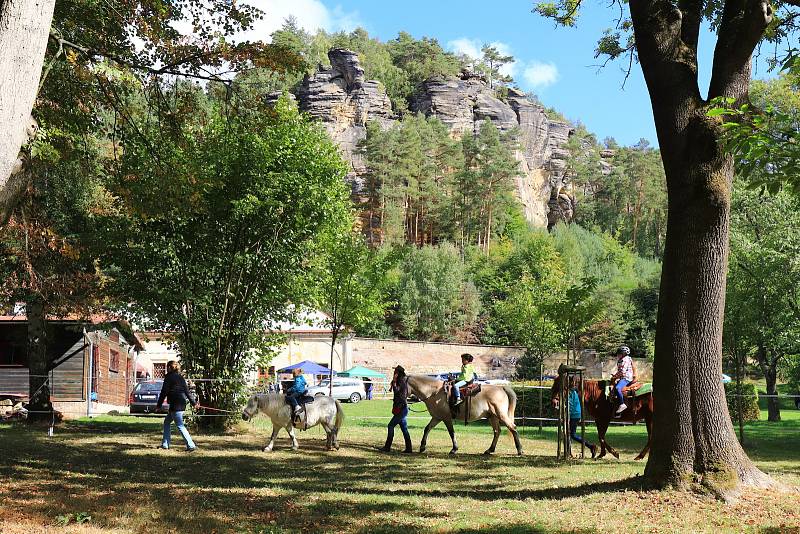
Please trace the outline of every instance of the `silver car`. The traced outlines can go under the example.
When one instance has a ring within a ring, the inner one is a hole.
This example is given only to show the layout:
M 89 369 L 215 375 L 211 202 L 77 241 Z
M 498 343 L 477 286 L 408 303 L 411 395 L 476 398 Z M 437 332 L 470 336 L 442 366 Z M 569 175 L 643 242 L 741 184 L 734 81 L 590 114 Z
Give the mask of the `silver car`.
M 332 398 L 339 400 L 347 400 L 353 403 L 357 403 L 366 398 L 366 394 L 363 381 L 357 378 L 337 377 L 333 377 Z M 326 378 L 317 386 L 309 388 L 307 394 L 311 396 L 327 396 L 329 392 L 330 381 Z

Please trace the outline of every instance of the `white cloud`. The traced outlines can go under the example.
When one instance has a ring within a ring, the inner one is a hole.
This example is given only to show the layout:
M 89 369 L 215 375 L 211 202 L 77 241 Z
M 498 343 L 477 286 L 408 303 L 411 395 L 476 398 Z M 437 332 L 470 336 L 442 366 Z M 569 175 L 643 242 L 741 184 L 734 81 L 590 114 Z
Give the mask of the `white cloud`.
M 471 58 L 476 59 L 480 57 L 481 55 L 480 49 L 482 45 L 480 41 L 464 37 L 448 42 L 446 47 L 458 55 L 465 55 Z
M 465 37 L 450 41 L 446 44 L 448 49 L 457 54 L 462 54 L 473 59 L 479 59 L 483 56 L 481 49 L 484 43 L 477 39 L 472 39 Z M 518 62 L 515 58 L 515 60 L 500 67 L 500 73 L 514 78 L 517 72 Z M 488 44 L 494 47 L 503 55 L 514 55 L 512 49 L 508 44 L 499 41 L 495 41 Z
M 553 62 L 546 63 L 534 60 L 526 65 L 523 72 L 524 81 L 533 89 L 542 89 L 551 85 L 557 82 L 559 75 L 557 66 Z

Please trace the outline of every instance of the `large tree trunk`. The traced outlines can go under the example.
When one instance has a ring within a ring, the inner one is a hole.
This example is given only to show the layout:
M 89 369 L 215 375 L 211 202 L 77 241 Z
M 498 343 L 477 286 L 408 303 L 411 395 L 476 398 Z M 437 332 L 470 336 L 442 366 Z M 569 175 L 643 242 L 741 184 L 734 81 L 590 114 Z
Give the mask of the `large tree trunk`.
M 26 142 L 32 108 L 36 97 L 55 4 L 55 0 L 0 0 L 0 213 L 7 214 L 15 200 L 21 187 L 19 183 L 9 178 L 20 170 L 19 154 L 22 145 Z
M 720 378 L 722 369 L 722 333 L 728 254 L 729 209 L 733 167 L 732 158 L 720 148 L 721 127 L 717 120 L 707 117 L 708 103 L 702 99 L 697 82 L 696 49 L 699 27 L 689 19 L 700 12 L 679 13 L 670 1 L 631 0 L 630 4 L 640 61 L 648 87 L 667 180 L 668 204 L 667 232 L 662 270 L 654 367 L 654 414 L 652 446 L 645 473 L 656 484 L 683 487 L 698 482 L 723 499 L 737 495 L 740 485 L 767 486 L 772 481 L 753 465 L 736 439 Z M 732 17 L 723 22 L 715 56 L 710 95 L 746 98 L 750 75 L 750 55 L 760 33 L 743 41 L 745 28 L 732 26 L 752 19 Z
M 26 303 L 26 311 L 28 326 L 27 352 L 29 365 L 29 411 L 28 422 L 45 421 L 50 421 L 52 408 L 50 400 L 50 385 L 47 380 L 50 369 L 50 362 L 47 349 L 47 334 L 45 309 L 40 299 L 29 299 Z

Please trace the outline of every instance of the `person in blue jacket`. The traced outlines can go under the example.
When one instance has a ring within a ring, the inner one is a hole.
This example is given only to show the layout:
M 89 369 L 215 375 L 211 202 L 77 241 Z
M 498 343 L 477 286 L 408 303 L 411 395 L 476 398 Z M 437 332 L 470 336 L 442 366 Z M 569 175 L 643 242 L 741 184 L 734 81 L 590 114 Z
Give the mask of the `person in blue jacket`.
M 293 385 L 285 391 L 287 400 L 291 406 L 293 414 L 296 414 L 300 412 L 301 408 L 299 404 L 300 399 L 307 393 L 307 384 L 300 368 L 296 368 L 292 372 L 294 379 Z
M 570 420 L 569 424 L 570 438 L 574 441 L 585 444 L 589 449 L 594 459 L 596 452 L 596 446 L 584 440 L 581 436 L 577 435 L 577 428 L 580 422 L 582 413 L 581 408 L 581 403 L 577 389 L 578 385 L 576 376 L 572 376 L 570 381 L 569 402 L 569 416 Z

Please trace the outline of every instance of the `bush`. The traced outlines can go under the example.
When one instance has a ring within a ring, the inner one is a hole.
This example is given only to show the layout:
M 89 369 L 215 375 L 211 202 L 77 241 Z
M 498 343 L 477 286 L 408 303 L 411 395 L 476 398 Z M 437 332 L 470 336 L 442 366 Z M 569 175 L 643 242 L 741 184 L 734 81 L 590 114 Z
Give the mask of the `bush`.
M 734 423 L 738 421 L 737 404 L 737 398 L 741 403 L 743 421 L 755 421 L 759 420 L 760 412 L 758 401 L 758 395 L 755 384 L 749 383 L 742 383 L 739 388 L 735 382 L 725 383 L 725 390 L 729 413 Z M 736 396 L 741 394 L 741 398 Z

